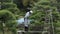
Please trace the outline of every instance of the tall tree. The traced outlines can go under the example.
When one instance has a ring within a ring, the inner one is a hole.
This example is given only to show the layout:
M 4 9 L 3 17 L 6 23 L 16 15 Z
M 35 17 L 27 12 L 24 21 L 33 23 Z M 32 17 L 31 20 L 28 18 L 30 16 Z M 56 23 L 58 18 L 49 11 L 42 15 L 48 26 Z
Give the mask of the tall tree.
M 2 9 L 1 7 L 2 10 L 0 10 L 0 22 L 1 20 L 0 24 L 1 23 L 0 27 L 1 25 L 0 31 L 3 27 L 3 23 L 4 23 L 6 28 L 8 29 L 6 30 L 12 31 L 13 34 L 16 34 L 16 23 L 17 25 L 16 20 L 17 15 L 21 14 L 20 13 L 19 9 L 18 9 L 16 4 L 13 3 L 13 0 L 2 0 L 1 5 Z
M 57 11 L 56 3 L 58 2 L 56 0 L 39 0 L 37 3 L 34 3 L 32 10 L 34 11 L 33 16 L 31 18 L 37 20 L 37 22 L 34 22 L 34 23 L 38 23 L 38 24 L 43 22 L 43 23 L 49 23 L 49 21 L 50 21 L 50 26 L 49 27 L 50 27 L 50 29 L 48 29 L 50 31 L 50 34 L 52 34 L 55 33 L 57 31 L 55 27 L 57 26 L 57 24 L 60 20 L 59 20 L 60 16 L 59 16 L 59 12 Z M 46 16 L 50 14 L 50 11 L 52 16 Z M 51 17 L 53 18 L 51 19 Z M 46 24 L 47 26 L 49 26 Z M 54 26 L 53 28 L 52 26 Z M 46 14 L 47 13 L 47 15 Z M 45 18 L 47 18 L 45 19 Z M 53 30 L 53 29 L 55 29 Z M 55 31 L 53 32 L 53 31 Z M 50 19 L 50 20 L 49 20 Z M 57 34 L 57 33 L 56 33 Z

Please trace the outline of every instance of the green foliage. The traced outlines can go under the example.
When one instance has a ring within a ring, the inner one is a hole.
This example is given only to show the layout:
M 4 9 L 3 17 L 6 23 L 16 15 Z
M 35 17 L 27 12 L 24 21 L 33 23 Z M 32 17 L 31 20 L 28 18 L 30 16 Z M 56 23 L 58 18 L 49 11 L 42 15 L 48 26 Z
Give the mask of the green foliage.
M 11 2 L 11 0 L 3 0 L 3 2 Z
M 19 15 L 20 13 L 19 9 L 17 8 L 17 5 L 13 3 L 13 0 L 3 0 L 3 2 L 2 2 L 2 6 L 1 6 L 2 8 L 1 8 L 2 10 L 0 10 L 0 20 L 1 22 L 0 22 L 1 23 L 0 26 L 1 26 L 0 29 L 3 30 L 3 28 L 5 29 L 6 28 L 8 31 L 11 31 L 13 34 L 16 34 L 16 24 L 18 23 L 16 22 L 16 17 L 17 17 L 17 15 Z M 3 27 L 3 23 L 6 25 Z M 6 27 L 4 28 L 4 27 Z
M 18 8 L 20 9 L 24 9 L 24 10 L 29 7 L 32 7 L 33 3 L 37 0 L 14 0 L 14 3 L 16 3 Z
M 38 25 L 39 24 L 40 25 L 45 23 L 45 19 L 46 13 L 48 10 L 52 10 L 52 16 L 53 22 L 55 27 L 60 27 L 60 13 L 56 10 L 58 10 L 56 6 L 56 0 L 51 0 L 53 1 L 49 0 L 40 0 L 36 3 L 34 3 L 32 10 L 34 11 L 33 15 L 29 18 L 36 20 L 33 22 L 33 24 Z M 51 13 L 49 12 L 46 14 L 49 15 Z M 47 17 L 48 19 L 52 17 L 50 16 Z
M 13 19 L 15 19 L 14 14 L 7 10 L 1 10 L 0 13 L 0 18 L 5 17 L 3 19 L 7 18 L 6 19 L 7 22 L 8 18 L 10 20 L 11 19 L 15 20 Z M 13 17 L 14 18 L 12 18 L 12 17 Z
M 53 13 L 51 15 L 52 15 L 53 21 L 55 27 L 60 27 L 60 13 L 58 11 L 60 11 L 59 9 L 60 9 L 60 1 L 59 0 L 3 0 L 3 3 L 2 3 L 2 10 L 0 10 L 0 21 L 1 21 L 0 29 L 4 28 L 2 27 L 2 23 L 5 22 L 6 26 L 9 30 L 16 32 L 16 21 L 15 20 L 16 20 L 16 18 L 18 18 L 19 16 L 24 16 L 26 12 L 26 11 L 25 11 L 27 7 L 29 7 L 32 6 L 33 13 L 32 16 L 30 18 L 33 19 L 34 21 L 33 20 L 31 24 L 35 26 L 41 26 L 41 25 L 44 25 L 44 23 L 46 23 L 46 21 L 45 21 L 46 19 L 45 18 L 46 18 L 46 13 L 47 13 L 47 15 L 50 15 L 51 12 Z M 56 29 L 56 31 L 55 30 L 56 34 L 59 34 L 60 30 L 58 30 Z M 47 19 L 50 19 L 51 18 L 51 16 L 47 16 Z M 48 10 L 53 10 L 49 12 Z M 24 10 L 21 10 L 22 7 Z M 15 2 L 13 3 L 13 1 Z M 15 34 L 14 32 L 13 34 Z M 17 3 L 15 4 L 15 3 Z M 16 5 L 16 4 L 18 4 Z M 18 8 L 17 7 L 18 6 Z M 18 9 L 18 8 L 20 8 Z M 4 10 L 5 9 L 5 10 Z M 24 12 L 23 11 L 24 11 Z M 47 12 L 48 12 L 48 13 Z M 48 26 L 48 25 L 47 25 Z M 43 26 L 42 26 L 43 27 Z
M 3 3 L 2 5 L 2 9 L 6 9 L 17 15 L 18 14 L 20 13 L 19 9 L 17 8 L 16 4 L 12 3 Z
M 0 22 L 1 20 L 0 25 L 1 30 L 3 27 L 2 28 L 2 23 L 5 23 L 5 27 L 13 29 L 11 27 L 17 28 L 16 27 L 16 18 L 13 13 L 12 13 L 8 10 L 1 10 L 0 13 Z

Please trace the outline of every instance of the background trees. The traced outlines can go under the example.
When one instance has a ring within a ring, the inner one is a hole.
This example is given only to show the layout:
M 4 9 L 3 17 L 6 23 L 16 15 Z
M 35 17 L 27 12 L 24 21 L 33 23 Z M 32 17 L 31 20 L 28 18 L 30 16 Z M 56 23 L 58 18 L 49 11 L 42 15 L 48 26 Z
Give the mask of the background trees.
M 1 5 L 0 16 L 0 22 L 1 20 L 0 24 L 1 23 L 0 27 L 1 25 L 0 30 L 4 30 L 3 33 L 4 34 L 5 34 L 5 32 L 9 32 L 10 31 L 14 34 L 16 34 L 17 30 L 16 32 L 16 27 L 17 21 L 16 23 L 17 16 L 19 13 L 20 12 L 19 9 L 18 9 L 16 4 L 14 4 L 12 0 L 3 0 L 1 1 Z M 5 25 L 4 27 L 2 26 Z M 3 23 L 4 23 L 4 24 L 3 25 Z M 6 34 L 7 34 L 8 33 L 6 33 Z
M 7 30 L 12 30 L 10 31 L 14 30 L 16 27 L 16 19 L 13 13 L 12 13 L 7 10 L 1 10 L 0 13 L 0 31 L 4 31 L 4 30 L 7 31 L 4 29 L 3 29 L 4 27 L 8 29 Z M 14 26 L 14 29 L 13 28 Z M 5 32 L 3 32 L 3 33 L 4 33 Z
M 34 26 L 30 28 L 30 30 L 37 30 L 37 29 L 41 31 L 46 30 L 46 28 L 45 27 L 47 26 L 47 27 L 49 27 L 49 28 L 47 28 L 47 30 L 51 33 L 53 32 L 52 30 L 54 29 L 54 32 L 55 34 L 59 34 L 60 33 L 60 30 L 59 30 L 60 29 L 60 12 L 59 11 L 60 11 L 60 1 L 59 0 L 37 0 L 37 1 L 36 0 L 2 0 L 0 4 L 1 5 L 1 10 L 0 10 L 0 23 L 2 24 L 0 25 L 0 30 L 2 30 L 3 27 L 3 22 L 5 25 L 6 28 L 8 28 L 9 30 L 12 30 L 12 31 L 16 32 L 16 24 L 18 23 L 16 21 L 20 16 L 24 16 L 28 7 L 32 9 L 34 13 L 32 14 L 32 16 L 30 17 L 30 19 L 33 19 L 33 21 L 31 22 L 31 25 Z M 54 28 L 53 29 L 51 25 L 53 24 Z M 38 28 L 40 26 L 40 28 Z M 35 27 L 34 29 L 33 27 Z M 47 24 L 50 23 L 50 24 Z M 48 26 L 48 25 L 50 25 Z M 37 28 L 35 29 L 35 28 Z M 36 27 L 35 26 L 36 26 Z M 45 28 L 45 29 L 44 28 Z M 50 29 L 49 29 L 50 28 Z M 51 32 L 52 31 L 52 32 Z
M 53 34 L 53 31 L 52 30 L 54 29 L 54 32 L 55 34 L 59 34 L 59 32 L 58 31 L 59 29 L 58 29 L 59 27 L 57 28 L 58 24 L 60 20 L 59 12 L 57 8 L 56 4 L 58 4 L 56 0 L 39 0 L 37 3 L 34 3 L 33 8 L 32 9 L 34 12 L 33 16 L 31 16 L 31 18 L 37 20 L 37 22 L 34 22 L 34 24 L 36 25 L 36 24 L 39 24 L 40 25 L 39 23 L 42 23 L 43 22 L 44 25 L 43 27 L 46 27 L 46 26 L 50 27 L 47 30 L 49 30 L 50 34 Z M 47 25 L 46 23 L 51 23 L 49 24 L 50 26 Z M 53 26 L 51 26 L 53 24 Z M 52 28 L 54 26 L 54 28 Z M 38 22 L 40 22 L 38 23 Z M 37 23 L 35 24 L 35 23 Z M 37 26 L 37 27 L 39 27 Z M 58 5 L 59 6 L 59 5 Z M 50 28 L 50 29 L 49 29 Z M 46 29 L 45 29 L 46 30 Z M 57 29 L 58 29 L 58 30 Z M 51 30 L 51 31 L 50 31 Z

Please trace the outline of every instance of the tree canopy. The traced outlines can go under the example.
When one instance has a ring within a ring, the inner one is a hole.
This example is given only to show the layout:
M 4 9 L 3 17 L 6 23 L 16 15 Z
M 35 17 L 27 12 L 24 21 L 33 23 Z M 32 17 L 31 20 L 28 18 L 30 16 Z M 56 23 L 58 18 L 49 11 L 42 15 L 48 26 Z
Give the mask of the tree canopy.
M 49 26 L 49 28 L 47 30 L 50 32 L 50 34 L 52 34 L 52 31 L 54 29 L 55 34 L 60 34 L 60 30 L 59 30 L 60 28 L 59 28 L 60 27 L 60 0 L 2 0 L 2 2 L 0 4 L 1 5 L 1 10 L 0 10 L 0 22 L 1 24 L 0 24 L 0 30 L 2 30 L 3 27 L 3 24 L 2 23 L 4 23 L 6 25 L 5 27 L 8 28 L 8 30 L 10 30 L 16 32 L 16 27 L 17 25 L 16 25 L 17 23 L 16 20 L 22 16 L 24 17 L 25 13 L 26 13 L 27 8 L 31 8 L 32 11 L 33 11 L 33 14 L 29 17 L 29 19 L 33 19 L 33 21 L 32 22 L 31 25 L 33 26 L 30 28 L 30 30 L 41 30 L 42 29 L 42 31 L 47 29 L 46 29 L 43 28 L 46 26 L 48 27 Z M 54 28 L 52 29 L 52 24 L 53 24 Z M 40 28 L 38 28 L 40 26 Z M 35 29 L 34 27 L 36 27 Z M 13 33 L 16 34 L 16 33 Z M 50 23 L 50 24 L 49 24 Z M 48 24 L 48 25 L 47 24 Z M 49 25 L 50 25 L 50 26 Z M 50 29 L 49 29 L 50 28 Z

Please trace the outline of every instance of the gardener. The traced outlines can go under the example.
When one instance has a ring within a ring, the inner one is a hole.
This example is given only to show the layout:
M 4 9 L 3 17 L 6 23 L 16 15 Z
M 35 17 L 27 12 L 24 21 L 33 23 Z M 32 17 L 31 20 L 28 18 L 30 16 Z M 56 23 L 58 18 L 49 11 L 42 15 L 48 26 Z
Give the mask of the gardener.
M 33 10 L 27 9 L 27 12 L 24 18 L 24 21 L 25 31 L 28 31 L 28 25 L 29 21 L 28 20 L 30 15 L 34 12 L 31 11 Z

